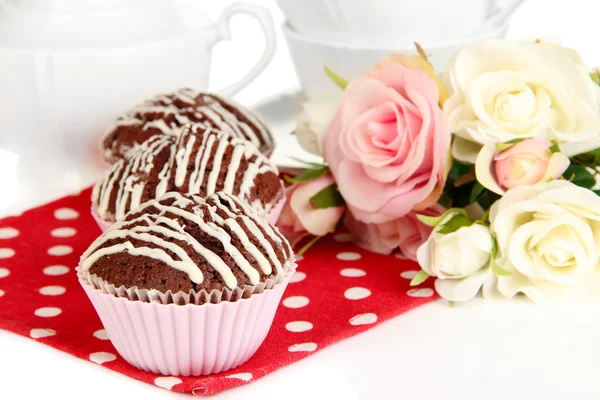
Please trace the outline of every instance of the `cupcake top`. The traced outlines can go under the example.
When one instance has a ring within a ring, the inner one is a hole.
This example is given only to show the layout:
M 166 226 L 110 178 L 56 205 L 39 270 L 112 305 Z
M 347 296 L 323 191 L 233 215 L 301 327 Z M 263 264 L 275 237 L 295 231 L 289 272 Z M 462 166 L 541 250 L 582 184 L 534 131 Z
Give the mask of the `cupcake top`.
M 177 136 L 157 135 L 150 138 L 124 159 L 118 161 L 94 187 L 92 195 L 92 208 L 100 219 L 111 222 L 122 220 L 127 212 L 146 201 L 157 198 L 168 192 L 174 191 L 198 195 L 202 197 L 221 191 L 233 194 L 249 204 L 260 216 L 265 216 L 284 195 L 284 189 L 277 168 L 249 142 L 200 125 L 182 127 L 182 133 Z
M 203 198 L 171 192 L 156 200 L 150 200 L 128 214 L 124 220 L 112 226 L 92 244 L 82 257 L 80 267 L 83 274 L 93 275 L 116 287 L 121 287 L 174 292 L 206 291 L 242 288 L 247 285 L 253 286 L 271 279 L 282 277 L 289 271 L 294 261 L 293 253 L 289 244 L 283 236 L 236 196 L 222 192 Z
M 182 126 L 192 123 L 198 123 L 208 127 L 223 131 L 234 137 L 247 140 L 253 144 L 263 153 L 269 155 L 274 150 L 274 143 L 272 135 L 263 122 L 244 107 L 232 101 L 213 94 L 199 92 L 186 88 L 175 92 L 159 95 L 136 106 L 118 118 L 106 133 L 101 143 L 104 157 L 108 162 L 113 163 L 120 159 L 151 137 L 158 134 L 177 136 L 181 131 Z

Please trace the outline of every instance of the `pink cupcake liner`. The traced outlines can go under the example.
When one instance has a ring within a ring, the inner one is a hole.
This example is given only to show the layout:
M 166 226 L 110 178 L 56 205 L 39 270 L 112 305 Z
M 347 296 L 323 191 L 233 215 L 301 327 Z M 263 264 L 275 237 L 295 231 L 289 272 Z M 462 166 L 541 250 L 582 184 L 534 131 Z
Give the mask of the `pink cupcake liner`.
M 242 364 L 252 357 L 264 341 L 269 331 L 282 296 L 294 272 L 292 269 L 280 282 L 262 292 L 234 302 L 224 301 L 217 304 L 189 304 L 183 305 L 152 303 L 131 300 L 105 293 L 90 284 L 80 276 L 80 282 L 98 314 L 112 343 L 120 355 L 130 364 L 140 369 L 157 374 L 179 376 L 195 376 L 213 374 L 234 368 Z
M 101 231 L 101 232 L 105 232 L 113 223 L 114 222 L 104 220 L 98 215 L 96 211 L 92 209 L 91 213 L 94 219 Z
M 266 216 L 265 219 L 268 223 L 274 226 L 276 225 L 278 221 L 284 207 L 286 201 L 286 197 L 282 198 L 278 203 L 276 203 Z
M 276 225 L 280 216 L 286 201 L 285 197 L 277 203 L 273 207 L 265 217 L 265 220 L 270 224 L 274 226 Z M 105 232 L 114 222 L 103 220 L 92 208 L 91 213 L 94 219 L 102 232 Z

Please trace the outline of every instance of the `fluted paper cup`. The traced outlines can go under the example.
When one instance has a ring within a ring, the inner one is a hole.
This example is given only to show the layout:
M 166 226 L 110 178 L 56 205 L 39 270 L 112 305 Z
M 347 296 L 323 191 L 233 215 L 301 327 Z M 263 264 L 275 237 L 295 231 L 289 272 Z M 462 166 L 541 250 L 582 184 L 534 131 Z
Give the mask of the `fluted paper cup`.
M 276 225 L 278 221 L 284 207 L 286 201 L 286 197 L 282 199 L 277 203 L 273 207 L 266 216 L 265 219 L 268 223 L 274 226 Z
M 105 293 L 80 277 L 80 282 L 96 310 L 116 350 L 130 364 L 140 369 L 157 374 L 179 376 L 196 376 L 212 374 L 232 369 L 242 364 L 252 357 L 264 341 L 269 331 L 282 296 L 294 272 L 293 269 L 271 288 L 236 301 L 223 301 L 217 304 L 206 303 L 200 305 L 192 304 L 180 305 L 138 301 Z
M 114 222 L 104 220 L 98 215 L 96 211 L 92 209 L 91 213 L 95 221 L 102 232 L 105 232 L 113 223 Z

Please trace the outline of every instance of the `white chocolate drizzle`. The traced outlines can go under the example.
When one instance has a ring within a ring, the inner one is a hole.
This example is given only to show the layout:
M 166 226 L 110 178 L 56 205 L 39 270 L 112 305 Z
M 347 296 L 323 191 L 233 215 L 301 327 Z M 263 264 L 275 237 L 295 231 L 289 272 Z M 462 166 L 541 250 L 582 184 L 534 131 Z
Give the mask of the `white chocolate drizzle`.
M 189 233 L 192 226 L 197 227 L 205 234 L 218 240 L 222 246 L 222 250 L 231 257 L 236 267 L 245 274 L 252 285 L 258 284 L 261 280 L 261 274 L 252 264 L 253 260 L 264 276 L 274 275 L 279 276 L 286 273 L 283 266 L 293 257 L 290 245 L 276 229 L 270 225 L 233 195 L 222 192 L 211 195 L 205 200 L 196 196 L 188 197 L 176 192 L 169 192 L 157 200 L 150 200 L 129 214 L 127 219 L 112 226 L 89 247 L 82 257 L 81 265 L 82 271 L 87 273 L 94 264 L 103 257 L 125 252 L 134 257 L 145 257 L 158 260 L 172 268 L 185 272 L 193 283 L 200 284 L 204 279 L 202 272 L 195 260 L 199 256 L 213 269 L 218 273 L 227 287 L 231 289 L 237 286 L 238 282 L 232 269 L 220 256 L 206 247 Z M 251 258 L 246 258 L 232 240 L 237 242 Z M 187 251 L 178 243 L 188 244 Z M 167 214 L 178 217 L 170 219 Z M 111 240 L 117 244 L 107 245 Z M 191 248 L 195 254 L 189 254 Z
M 107 131 L 103 142 L 109 138 L 121 127 L 130 127 L 138 125 L 145 131 L 152 129 L 157 130 L 164 134 L 177 137 L 181 132 L 181 127 L 188 124 L 196 123 L 225 132 L 236 138 L 247 140 L 267 154 L 271 153 L 274 147 L 274 142 L 271 134 L 263 122 L 244 107 L 236 102 L 216 95 L 199 92 L 186 88 L 174 92 L 159 95 L 138 105 L 119 117 Z M 113 147 L 116 144 L 110 144 L 104 150 L 105 158 L 109 160 L 115 158 Z M 139 143 L 123 144 L 116 152 L 126 154 Z M 229 110 L 234 110 L 244 118 L 238 118 L 237 114 Z M 154 113 L 158 117 L 153 117 Z
M 262 202 L 252 198 L 257 176 L 270 172 L 278 176 L 278 169 L 249 142 L 197 124 L 184 127 L 178 138 L 166 135 L 155 135 L 145 142 L 137 150 L 114 164 L 112 168 L 94 188 L 92 196 L 93 208 L 99 217 L 108 221 L 118 221 L 123 219 L 128 211 L 137 207 L 144 201 L 149 200 L 148 192 L 153 193 L 153 197 L 157 198 L 170 191 L 206 196 L 221 191 L 234 194 L 245 201 L 252 202 L 254 210 L 265 216 L 280 198 L 278 197 Z M 242 173 L 240 168 L 247 168 Z M 281 187 L 280 196 L 284 195 Z

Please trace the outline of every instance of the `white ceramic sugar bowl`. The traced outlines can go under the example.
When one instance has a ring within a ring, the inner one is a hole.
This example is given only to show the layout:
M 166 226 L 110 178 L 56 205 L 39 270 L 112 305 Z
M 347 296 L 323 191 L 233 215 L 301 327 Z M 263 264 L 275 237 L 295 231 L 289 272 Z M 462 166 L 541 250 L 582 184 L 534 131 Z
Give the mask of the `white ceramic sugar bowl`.
M 229 23 L 232 16 L 239 13 L 250 14 L 260 23 L 265 36 L 265 50 L 257 64 L 240 80 L 221 91 L 232 95 L 248 84 L 268 65 L 275 51 L 275 30 L 269 11 L 257 5 L 238 3 L 226 8 L 216 22 L 212 21 L 201 8 L 174 0 L 0 0 L 0 149 L 18 155 L 20 164 L 17 173 L 21 181 L 44 180 L 44 175 L 50 166 L 61 165 L 77 186 L 85 182 L 87 177 L 72 179 L 80 171 L 90 166 L 90 160 L 97 158 L 97 142 L 104 131 L 115 117 L 134 104 L 154 94 L 186 86 L 201 90 L 207 88 L 213 47 L 218 41 L 230 39 Z

